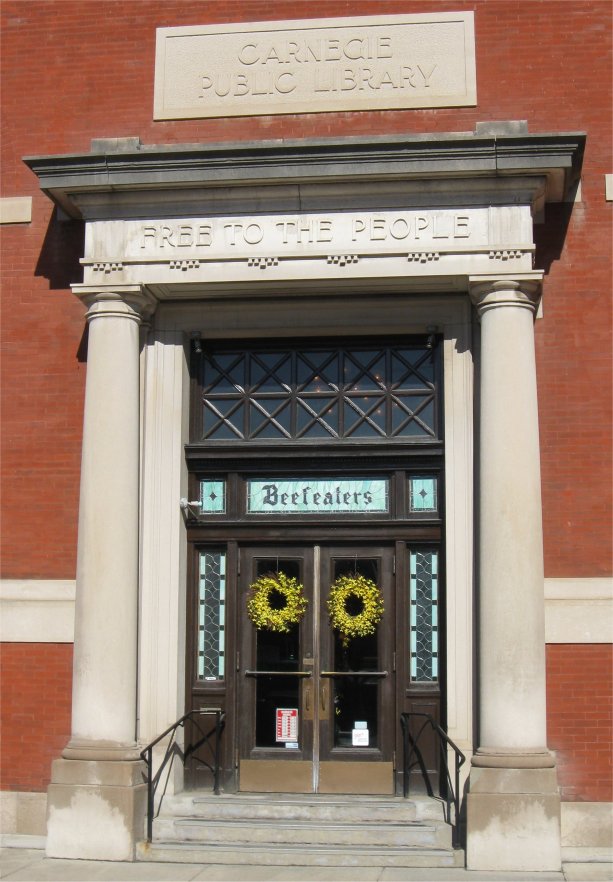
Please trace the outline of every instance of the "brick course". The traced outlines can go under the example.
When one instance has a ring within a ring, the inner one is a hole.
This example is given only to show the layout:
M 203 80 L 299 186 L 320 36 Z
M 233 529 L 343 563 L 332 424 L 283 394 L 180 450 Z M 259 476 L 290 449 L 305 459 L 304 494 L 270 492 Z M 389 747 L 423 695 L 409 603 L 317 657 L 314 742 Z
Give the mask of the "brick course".
M 613 647 L 609 644 L 556 644 L 547 646 L 547 677 L 548 745 L 557 754 L 558 776 L 562 799 L 566 801 L 613 801 L 613 758 L 611 747 L 613 740 Z
M 58 644 L 2 643 L 0 647 L 0 691 L 2 696 L 0 720 L 0 750 L 2 757 L 0 773 L 0 790 L 27 791 L 44 791 L 50 781 L 51 761 L 58 757 L 68 741 L 71 729 L 72 644 Z

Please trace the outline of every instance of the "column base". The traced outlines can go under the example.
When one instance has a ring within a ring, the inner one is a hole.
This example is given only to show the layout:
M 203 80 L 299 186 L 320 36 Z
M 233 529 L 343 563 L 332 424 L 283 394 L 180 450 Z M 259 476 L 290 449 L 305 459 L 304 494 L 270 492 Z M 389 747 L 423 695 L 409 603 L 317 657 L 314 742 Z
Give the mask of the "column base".
M 471 870 L 504 871 L 561 871 L 560 802 L 555 765 L 550 753 L 509 753 L 487 752 L 474 756 L 469 781 L 469 792 L 467 798 L 467 868 Z
M 146 803 L 145 765 L 141 762 L 130 759 L 118 760 L 70 759 L 62 758 L 53 762 L 51 783 L 48 787 L 46 856 L 57 858 L 126 861 L 134 860 L 136 843 L 144 838 Z

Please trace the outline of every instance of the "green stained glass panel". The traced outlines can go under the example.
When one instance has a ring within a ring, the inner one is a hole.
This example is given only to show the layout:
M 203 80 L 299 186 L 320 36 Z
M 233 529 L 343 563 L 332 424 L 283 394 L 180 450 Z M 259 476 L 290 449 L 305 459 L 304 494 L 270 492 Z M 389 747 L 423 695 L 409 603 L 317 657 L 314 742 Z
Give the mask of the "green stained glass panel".
M 413 477 L 409 478 L 410 492 L 409 504 L 411 512 L 436 512 L 438 508 L 437 497 L 437 479 L 434 477 L 423 477 Z
M 223 514 L 226 510 L 226 484 L 224 480 L 218 480 L 206 479 L 201 482 L 201 513 L 206 514 Z

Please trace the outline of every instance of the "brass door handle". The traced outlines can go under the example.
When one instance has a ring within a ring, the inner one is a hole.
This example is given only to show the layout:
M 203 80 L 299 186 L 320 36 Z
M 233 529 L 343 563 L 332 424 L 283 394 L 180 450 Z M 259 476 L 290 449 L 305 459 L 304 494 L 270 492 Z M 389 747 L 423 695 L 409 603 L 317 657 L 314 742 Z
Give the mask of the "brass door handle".
M 306 679 L 305 678 L 303 688 L 303 701 L 304 705 L 303 710 L 303 719 L 306 721 L 313 721 L 313 689 L 314 685 L 312 680 Z
M 312 677 L 312 671 L 272 671 L 268 670 L 264 671 L 256 670 L 245 670 L 245 676 L 250 676 L 254 677 L 261 676 L 287 676 L 308 678 Z
M 324 714 L 327 709 L 327 697 L 328 687 L 326 683 L 320 690 L 320 697 L 321 710 Z
M 353 676 L 366 677 L 374 677 L 383 678 L 388 676 L 388 671 L 320 671 L 320 677 L 327 677 L 331 678 L 336 677 L 349 677 Z

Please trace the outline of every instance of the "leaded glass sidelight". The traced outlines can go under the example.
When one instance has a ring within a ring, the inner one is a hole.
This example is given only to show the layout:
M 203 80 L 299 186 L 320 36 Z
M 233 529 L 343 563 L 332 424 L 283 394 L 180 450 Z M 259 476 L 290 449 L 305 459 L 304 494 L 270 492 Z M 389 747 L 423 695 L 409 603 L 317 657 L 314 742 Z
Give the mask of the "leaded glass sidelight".
M 410 679 L 415 682 L 432 682 L 438 680 L 438 635 L 439 631 L 438 612 L 438 553 L 434 551 L 411 551 L 410 556 Z
M 198 649 L 197 672 L 198 679 L 211 680 L 220 680 L 224 678 L 225 668 L 225 604 L 226 582 L 226 552 L 218 550 L 200 551 L 198 610 Z
M 368 346 L 338 349 L 311 347 L 298 350 L 283 348 L 237 350 L 211 349 L 204 352 L 201 359 L 200 378 L 202 389 L 202 441 L 331 441 L 349 438 L 359 440 L 391 439 L 425 441 L 438 439 L 438 391 L 436 381 L 436 350 L 423 346 Z

